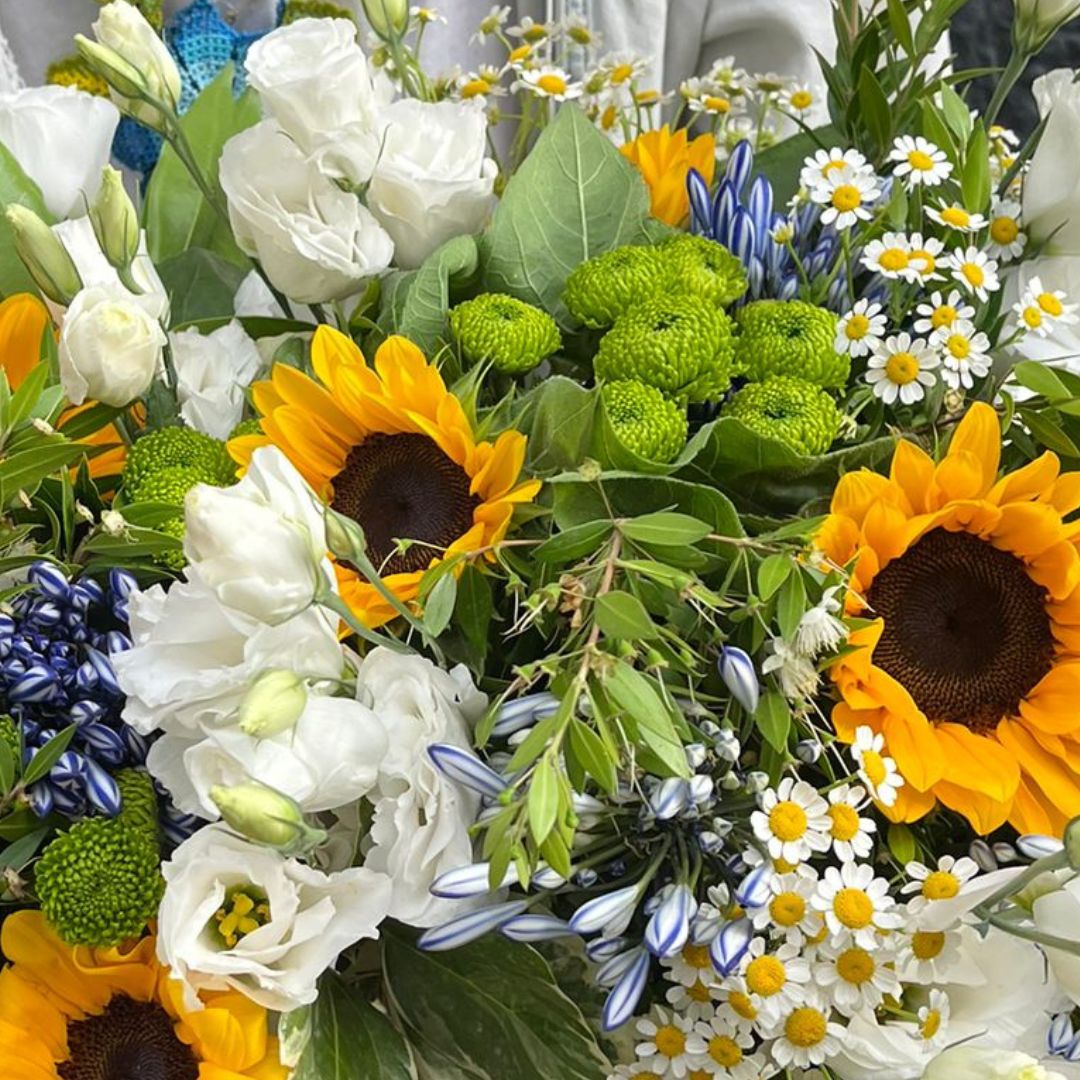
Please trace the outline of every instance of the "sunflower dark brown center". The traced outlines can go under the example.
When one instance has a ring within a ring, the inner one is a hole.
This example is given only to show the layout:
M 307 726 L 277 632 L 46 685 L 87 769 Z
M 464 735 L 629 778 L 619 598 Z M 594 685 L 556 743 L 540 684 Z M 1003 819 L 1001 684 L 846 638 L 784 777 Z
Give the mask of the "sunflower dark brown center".
M 480 500 L 470 494 L 470 477 L 430 439 L 422 434 L 372 434 L 350 452 L 343 469 L 334 479 L 333 508 L 358 522 L 366 534 L 371 561 L 385 575 L 423 570 L 444 550 L 473 526 L 473 513 Z M 396 539 L 415 541 L 404 551 L 397 551 Z
M 1030 578 L 1021 560 L 970 534 L 936 528 L 876 575 L 867 597 L 874 614 L 884 618 L 884 632 L 874 652 L 874 663 L 902 684 L 929 720 L 958 722 L 976 730 L 988 730 L 1004 715 L 1015 714 L 1020 702 L 1051 668 L 1054 648 L 1045 590 Z
M 160 1005 L 150 1002 L 140 1002 L 128 997 L 113 997 L 102 1013 L 70 1024 L 67 1030 L 69 1059 L 57 1066 L 58 1075 L 64 1080 L 198 1080 L 199 1066 L 189 1047 L 176 1036 L 171 1018 Z

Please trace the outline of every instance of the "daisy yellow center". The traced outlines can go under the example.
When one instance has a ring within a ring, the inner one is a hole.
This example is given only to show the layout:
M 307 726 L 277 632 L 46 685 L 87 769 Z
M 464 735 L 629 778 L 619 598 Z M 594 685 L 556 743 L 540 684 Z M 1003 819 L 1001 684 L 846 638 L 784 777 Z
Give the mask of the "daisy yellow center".
M 538 87 L 546 93 L 552 95 L 556 95 L 565 93 L 567 89 L 567 82 L 562 76 L 552 73 L 545 73 L 538 77 L 536 83 Z
M 751 961 L 746 970 L 746 982 L 750 991 L 764 997 L 772 996 L 781 991 L 788 980 L 784 964 L 774 956 L 764 955 Z
M 522 44 L 511 51 L 508 58 L 511 63 L 516 63 L 528 58 L 532 52 L 532 46 L 528 44 Z
M 610 130 L 614 127 L 619 115 L 616 106 L 612 105 L 608 105 L 603 112 L 601 116 L 601 127 L 605 130 Z
M 874 906 L 870 898 L 863 890 L 855 888 L 843 888 L 836 893 L 833 902 L 833 911 L 840 923 L 849 929 L 862 929 L 871 926 L 874 914 Z
M 912 936 L 911 942 L 912 952 L 917 960 L 932 960 L 941 954 L 944 948 L 946 939 L 944 932 L 916 931 Z
M 920 1032 L 923 1038 L 927 1040 L 933 1039 L 937 1034 L 941 1027 L 942 1019 L 940 1011 L 936 1010 L 930 1010 L 922 1022 L 920 1028 Z
M 819 925 L 817 930 L 814 934 L 807 937 L 807 944 L 814 945 L 820 944 L 825 940 L 828 935 L 828 927 L 821 912 L 816 913 L 816 915 L 819 920 Z
M 971 343 L 968 338 L 961 334 L 953 334 L 947 339 L 946 346 L 951 355 L 956 359 L 961 360 L 966 359 L 969 355 L 971 351 Z
M 784 1026 L 784 1035 L 791 1044 L 800 1048 L 814 1047 L 824 1041 L 827 1033 L 827 1020 L 820 1010 L 810 1007 L 801 1007 L 793 1011 L 787 1019 Z
M 632 77 L 634 69 L 632 64 L 624 63 L 618 65 L 612 69 L 610 76 L 610 80 L 612 84 L 619 85 L 625 82 Z
M 782 927 L 791 927 L 796 925 L 804 918 L 806 910 L 806 901 L 801 895 L 792 891 L 787 891 L 778 894 L 770 901 L 769 910 L 773 922 Z
M 910 252 L 910 260 L 916 267 L 921 275 L 926 276 L 934 273 L 936 269 L 936 259 L 932 253 L 924 249 L 917 249 Z
M 725 114 L 729 112 L 731 107 L 730 101 L 726 98 L 715 96 L 706 96 L 703 100 L 704 107 L 712 112 Z
M 843 160 L 837 159 L 833 159 L 826 163 L 821 169 L 822 176 L 827 177 L 832 171 L 843 168 L 846 164 Z
M 528 42 L 535 43 L 544 40 L 547 36 L 547 29 L 545 25 L 541 24 L 534 24 L 526 29 L 523 34 L 523 38 Z
M 687 1075 L 688 1080 L 714 1080 L 714 1076 L 709 1070 L 703 1069 L 695 1069 L 689 1071 Z M 638 1080 L 641 1074 L 635 1074 L 634 1080 Z
M 976 263 L 972 262 L 964 262 L 960 269 L 963 276 L 970 285 L 977 288 L 983 285 L 986 279 L 985 273 L 982 267 Z
M 693 944 L 688 944 L 681 950 L 681 956 L 685 963 L 698 970 L 705 970 L 711 968 L 711 961 L 708 946 Z
M 1025 308 L 1023 312 L 1023 320 L 1029 328 L 1035 329 L 1042 325 L 1043 321 L 1043 314 L 1039 307 L 1033 305 Z
M 870 319 L 865 315 L 856 313 L 850 316 L 845 326 L 845 334 L 848 339 L 854 341 L 862 340 L 870 330 L 871 326 Z
M 851 806 L 845 803 L 840 803 L 829 807 L 828 814 L 831 820 L 831 826 L 830 830 L 832 838 L 839 841 L 850 841 L 859 833 L 860 821 L 857 811 Z
M 954 898 L 960 892 L 960 881 L 953 873 L 938 870 L 931 873 L 924 881 L 921 891 L 922 896 L 931 900 L 941 900 Z
M 489 83 L 483 79 L 478 78 L 470 80 L 462 85 L 460 92 L 462 97 L 467 100 L 484 95 L 490 91 L 491 87 Z
M 931 171 L 934 167 L 934 161 L 932 157 L 923 151 L 915 149 L 909 152 L 907 158 L 908 162 L 914 170 L 921 171 Z
M 779 873 L 784 874 L 793 872 L 799 863 L 793 863 L 782 857 L 773 860 L 774 869 Z
M 883 783 L 887 777 L 888 772 L 881 754 L 871 749 L 862 752 L 861 761 L 863 771 L 870 782 L 876 787 Z
M 270 920 L 270 910 L 268 902 L 259 895 L 240 889 L 231 893 L 222 907 L 218 909 L 214 916 L 217 931 L 227 948 L 233 948 L 241 938 L 255 931 Z
M 634 98 L 635 102 L 643 105 L 652 104 L 660 100 L 660 92 L 655 89 L 646 89 L 635 93 Z
M 876 965 L 872 955 L 862 948 L 855 947 L 846 950 L 837 958 L 836 965 L 837 972 L 841 979 L 853 985 L 860 986 L 870 980 L 875 973 Z
M 990 227 L 990 236 L 995 243 L 1005 246 L 1012 244 L 1016 239 L 1019 233 L 1019 227 L 1015 219 L 1009 216 L 998 216 L 992 220 Z
M 885 370 L 887 376 L 891 382 L 897 385 L 905 385 L 914 381 L 918 376 L 920 369 L 919 361 L 911 352 L 901 351 L 891 355 L 886 363 Z
M 831 201 L 834 208 L 842 212 L 850 212 L 858 208 L 862 202 L 862 196 L 860 190 L 853 184 L 840 184 L 832 193 Z
M 1054 317 L 1060 317 L 1064 311 L 1063 306 L 1059 298 L 1051 293 L 1043 292 L 1037 298 L 1037 303 L 1042 311 Z
M 909 256 L 907 252 L 900 248 L 894 247 L 885 249 L 880 255 L 878 261 L 880 266 L 887 271 L 899 271 L 907 268 L 909 264 Z
M 804 110 L 810 107 L 813 103 L 813 96 L 808 90 L 799 90 L 792 93 L 790 100 L 792 107 L 798 110 Z
M 711 1001 L 711 993 L 708 987 L 698 978 L 686 991 L 688 997 L 695 1002 L 703 1004 Z
M 678 1058 L 684 1053 L 686 1046 L 685 1034 L 678 1028 L 673 1025 L 664 1025 L 659 1028 L 654 1038 L 654 1042 L 659 1054 L 670 1059 Z
M 796 802 L 786 800 L 780 802 L 770 811 L 769 818 L 770 830 L 774 836 L 784 842 L 792 842 L 801 838 L 806 832 L 808 823 L 805 811 Z
M 755 1020 L 758 1014 L 758 1011 L 747 994 L 740 991 L 731 991 L 728 996 L 728 1003 L 734 1012 L 743 1019 L 748 1020 Z
M 943 209 L 940 212 L 941 219 L 948 225 L 958 228 L 966 228 L 970 225 L 971 217 L 967 211 L 960 207 L 951 206 Z
M 931 316 L 931 324 L 934 329 L 950 326 L 956 321 L 958 314 L 954 306 L 944 304 L 935 308 Z
M 715 1035 L 708 1041 L 708 1054 L 714 1062 L 724 1068 L 731 1068 L 739 1064 L 743 1058 L 743 1051 L 736 1041 L 727 1035 Z

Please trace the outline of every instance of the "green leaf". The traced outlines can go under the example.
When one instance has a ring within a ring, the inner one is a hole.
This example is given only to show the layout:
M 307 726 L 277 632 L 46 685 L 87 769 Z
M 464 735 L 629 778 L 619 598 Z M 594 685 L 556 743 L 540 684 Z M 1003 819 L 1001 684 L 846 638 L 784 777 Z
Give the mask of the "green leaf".
M 790 556 L 778 553 L 768 556 L 760 565 L 757 576 L 757 589 L 760 599 L 768 601 L 784 583 L 794 568 L 794 564 Z
M 249 268 L 250 263 L 236 245 L 227 221 L 207 202 L 198 186 L 171 146 L 166 145 L 153 171 L 147 188 L 144 215 L 149 254 L 157 265 L 193 249 L 205 249 L 238 266 Z M 260 121 L 260 107 L 257 95 L 250 90 L 235 99 L 232 91 L 234 71 L 230 63 L 199 95 L 180 121 L 201 170 L 221 206 L 226 203 L 218 181 L 218 165 L 222 150 L 229 138 Z
M 457 578 L 451 570 L 441 576 L 432 589 L 424 605 L 423 616 L 424 628 L 433 638 L 437 638 L 448 626 L 455 607 L 457 592 Z
M 1044 396 L 1052 403 L 1069 400 L 1074 396 L 1054 370 L 1042 362 L 1025 360 L 1018 363 L 1012 368 L 1012 373 L 1017 382 L 1036 393 Z
M 889 24 L 894 36 L 906 55 L 912 57 L 915 51 L 911 22 L 904 6 L 903 0 L 888 0 L 887 9 Z
M 922 127 L 924 136 L 945 152 L 954 165 L 959 165 L 959 149 L 957 141 L 946 123 L 942 114 L 929 99 L 925 99 L 922 104 Z
M 669 710 L 650 679 L 620 660 L 605 674 L 604 687 L 614 703 L 623 711 L 636 727 L 640 741 L 657 756 L 671 775 L 688 777 L 690 773 L 682 743 L 677 733 Z
M 426 953 L 414 948 L 412 932 L 390 922 L 383 927 L 384 978 L 392 1008 L 425 1060 L 431 1053 L 471 1080 L 602 1080 L 611 1071 L 578 1007 L 559 988 L 547 964 L 532 947 L 505 942 L 493 934 L 455 950 Z
M 600 398 L 595 392 L 586 389 L 563 375 L 546 380 L 523 399 L 521 411 L 515 416 L 513 427 L 528 434 L 526 469 L 532 475 L 542 475 L 557 471 L 577 468 L 588 455 Z
M 616 762 L 612 758 L 600 736 L 587 724 L 574 717 L 569 726 L 569 744 L 571 751 L 585 771 L 611 795 L 615 796 L 617 792 L 617 781 Z
M 595 603 L 594 618 L 601 629 L 608 637 L 628 639 L 632 641 L 649 639 L 658 636 L 659 632 L 641 601 L 631 593 L 619 590 L 613 590 L 600 597 Z
M 989 160 L 989 141 L 985 126 L 981 122 L 976 124 L 967 143 L 963 173 L 961 183 L 965 207 L 974 213 L 985 211 L 990 207 L 991 183 Z
M 709 524 L 685 514 L 670 512 L 659 512 L 645 515 L 620 523 L 619 529 L 627 538 L 644 543 L 672 546 L 692 545 L 708 536 L 712 530 Z
M 583 523 L 556 533 L 538 547 L 533 554 L 538 561 L 553 563 L 571 563 L 592 554 L 610 534 L 613 528 L 612 521 L 597 520 Z
M 35 856 L 40 845 L 51 830 L 47 827 L 43 827 L 25 835 L 16 840 L 0 852 L 0 868 L 9 867 L 17 872 L 22 870 Z
M 311 1007 L 306 1043 L 291 1080 L 413 1080 L 414 1074 L 408 1045 L 386 1016 L 364 999 L 357 988 L 350 987 L 332 970 L 320 979 L 318 997 Z
M 46 775 L 56 763 L 71 741 L 75 733 L 77 725 L 72 724 L 62 730 L 48 740 L 34 755 L 26 767 L 23 777 L 23 785 L 28 787 Z
M 878 148 L 883 149 L 890 143 L 892 124 L 889 102 L 871 67 L 867 65 L 862 67 L 858 82 L 858 102 L 863 120 L 871 136 Z
M 15 203 L 33 211 L 47 223 L 52 224 L 54 219 L 47 208 L 37 184 L 26 175 L 11 152 L 0 142 L 0 211 Z M 7 296 L 20 292 L 38 293 L 36 285 L 16 253 L 11 226 L 0 212 L 0 294 Z
M 956 137 L 959 143 L 967 143 L 973 129 L 973 123 L 970 110 L 956 91 L 947 82 L 941 82 L 940 91 L 941 111 L 948 126 Z
M 5 740 L 0 739 L 0 796 L 6 795 L 13 787 L 16 775 L 16 760 L 11 748 Z
M 914 835 L 906 825 L 898 823 L 893 823 L 888 826 L 887 841 L 890 851 L 900 864 L 904 866 L 915 859 L 917 852 L 917 847 Z
M 488 633 L 494 609 L 491 586 L 487 576 L 475 566 L 469 564 L 458 579 L 457 598 L 454 613 L 456 623 L 461 629 L 472 652 L 476 656 L 479 666 L 484 662 L 488 648 Z
M 807 608 L 807 598 L 805 586 L 801 573 L 795 572 L 789 576 L 781 591 L 777 607 L 777 618 L 781 633 L 786 638 L 791 638 Z
M 171 321 L 176 324 L 230 316 L 234 309 L 233 300 L 236 292 L 246 275 L 246 271 L 212 251 L 200 248 L 191 248 L 157 265 L 159 274 L 169 296 L 170 302 Z
M 544 842 L 555 825 L 558 816 L 559 804 L 559 786 L 557 773 L 550 757 L 545 755 L 539 761 L 533 773 L 529 787 L 527 805 L 530 831 L 538 846 Z
M 60 469 L 75 462 L 87 449 L 82 445 L 62 440 L 51 440 L 26 450 L 19 451 L 0 461 L 0 490 L 4 505 L 14 505 L 20 490 L 32 495 L 43 479 Z
M 573 322 L 561 299 L 567 276 L 576 266 L 593 256 L 627 244 L 649 242 L 649 191 L 640 174 L 575 105 L 561 108 L 507 186 L 490 226 L 481 239 L 482 284 L 485 290 L 508 293 L 546 310 L 565 326 Z
M 778 751 L 783 751 L 786 747 L 791 725 L 791 714 L 788 702 L 777 690 L 769 690 L 761 697 L 759 705 L 754 715 L 755 722 L 767 743 Z
M 1068 457 L 1080 457 L 1080 449 L 1054 422 L 1049 413 L 1043 413 L 1031 408 L 1019 407 L 1017 411 L 1017 415 L 1040 443 L 1047 448 Z

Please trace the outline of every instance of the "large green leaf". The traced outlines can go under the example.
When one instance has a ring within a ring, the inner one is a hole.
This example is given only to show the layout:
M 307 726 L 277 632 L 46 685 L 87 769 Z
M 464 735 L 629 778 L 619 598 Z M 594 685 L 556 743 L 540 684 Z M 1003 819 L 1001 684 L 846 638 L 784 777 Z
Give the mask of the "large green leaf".
M 771 183 L 774 194 L 774 206 L 784 206 L 799 188 L 799 177 L 805 158 L 814 155 L 819 148 L 845 144 L 843 135 L 834 126 L 828 125 L 817 129 L 813 133 L 800 131 L 756 155 L 754 172 L 765 176 Z
M 170 259 L 192 248 L 204 248 L 238 265 L 249 265 L 236 245 L 229 226 L 208 202 L 180 159 L 170 146 L 166 145 L 152 174 L 147 190 L 144 212 L 149 252 L 156 264 Z M 232 95 L 233 67 L 227 64 L 217 78 L 202 91 L 180 122 L 200 168 L 221 204 L 225 202 L 218 180 L 218 162 L 225 143 L 234 135 L 260 121 L 260 110 L 257 97 L 250 89 L 237 99 Z
M 548 310 L 562 325 L 573 324 L 561 298 L 567 277 L 574 268 L 592 256 L 623 245 L 650 242 L 649 193 L 639 173 L 576 107 L 569 106 L 561 108 L 507 187 L 490 226 L 481 239 L 483 286 L 489 291 L 508 293 Z
M 329 972 L 320 980 L 318 997 L 304 1018 L 303 1049 L 291 1080 L 414 1080 L 409 1047 L 387 1018 L 356 991 L 349 988 L 337 974 Z
M 169 295 L 171 311 L 171 325 L 176 326 L 204 320 L 232 317 L 234 310 L 234 294 L 245 276 L 245 271 L 216 253 L 200 248 L 192 248 L 158 265 L 159 273 Z
M 560 990 L 546 962 L 532 948 L 491 936 L 455 950 L 430 953 L 415 948 L 411 931 L 389 925 L 383 933 L 385 981 L 394 1012 L 400 1017 L 422 1056 L 448 1063 L 472 1080 L 601 1080 L 611 1070 L 578 1007 Z
M 13 204 L 19 204 L 32 210 L 48 223 L 53 221 L 36 183 L 27 176 L 11 153 L 0 142 L 0 211 Z M 0 213 L 0 295 L 7 296 L 22 291 L 37 292 L 36 286 L 15 251 L 12 230 L 5 217 Z

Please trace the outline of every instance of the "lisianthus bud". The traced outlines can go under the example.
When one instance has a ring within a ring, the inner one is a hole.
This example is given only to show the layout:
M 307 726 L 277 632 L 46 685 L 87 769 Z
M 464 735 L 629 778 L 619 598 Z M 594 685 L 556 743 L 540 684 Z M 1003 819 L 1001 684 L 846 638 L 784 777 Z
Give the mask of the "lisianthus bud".
M 929 1063 L 923 1075 L 925 1080 L 1065 1080 L 1061 1073 L 1047 1069 L 1034 1058 L 1026 1054 L 1014 1051 L 960 1045 L 943 1051 Z
M 12 230 L 16 252 L 42 292 L 54 302 L 67 306 L 83 286 L 74 263 L 63 245 L 45 222 L 34 211 L 13 202 L 4 213 Z
M 1080 0 L 1015 0 L 1014 39 L 1023 51 L 1029 54 L 1038 52 L 1063 25 L 1080 15 Z
M 236 832 L 257 843 L 276 848 L 285 853 L 292 853 L 313 847 L 325 838 L 324 831 L 307 826 L 300 807 L 294 800 L 270 787 L 254 780 L 231 786 L 215 785 L 210 789 L 210 796 L 226 823 Z
M 88 38 L 78 33 L 74 39 L 78 51 L 82 57 L 123 99 L 136 98 L 147 92 L 146 84 L 139 71 L 114 50 Z
M 408 28 L 409 8 L 407 0 L 362 0 L 363 9 L 369 23 L 377 35 L 384 39 L 391 40 L 401 35 Z
M 101 184 L 98 194 L 89 210 L 89 216 L 98 244 L 109 263 L 120 272 L 122 279 L 126 276 L 132 262 L 138 253 L 140 234 L 137 212 L 124 187 L 121 172 L 110 166 L 106 166 L 103 171 Z
M 356 563 L 356 556 L 364 558 L 367 548 L 367 541 L 362 527 L 352 519 L 327 507 L 325 515 L 326 540 L 329 551 L 337 558 Z
M 268 737 L 293 727 L 305 708 L 307 701 L 307 692 L 304 682 L 294 672 L 284 669 L 268 670 L 260 674 L 246 694 L 238 710 L 238 725 L 245 733 L 257 737 Z

